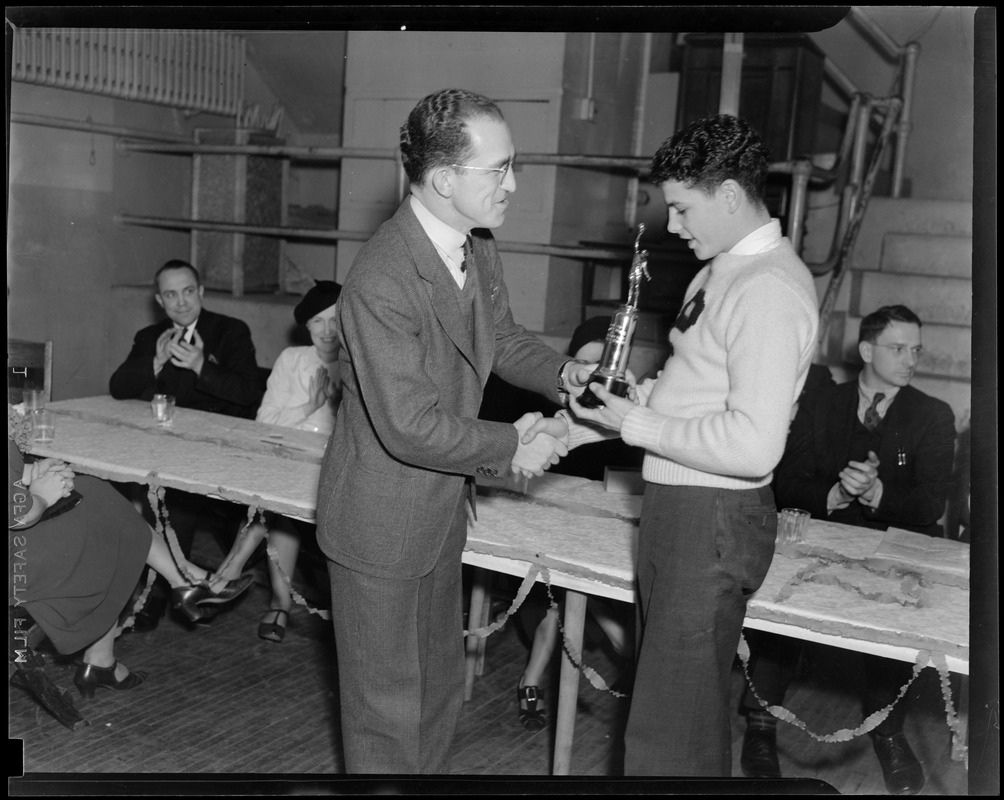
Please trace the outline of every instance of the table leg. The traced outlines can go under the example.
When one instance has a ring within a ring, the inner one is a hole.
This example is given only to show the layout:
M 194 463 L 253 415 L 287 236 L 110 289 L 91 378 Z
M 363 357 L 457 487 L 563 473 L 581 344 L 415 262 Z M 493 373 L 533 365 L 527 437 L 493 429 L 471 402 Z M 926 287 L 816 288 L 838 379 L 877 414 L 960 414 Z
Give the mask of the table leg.
M 570 773 L 572 747 L 578 695 L 579 671 L 563 650 L 560 672 L 554 758 L 552 775 L 566 775 Z M 571 648 L 574 652 L 582 653 L 587 596 L 581 593 L 566 589 L 563 622 L 564 633 Z
M 468 630 L 473 630 L 481 625 L 488 593 L 490 578 L 490 573 L 486 568 L 474 568 L 473 574 L 471 595 L 468 613 Z M 474 680 L 477 669 L 479 657 L 479 650 L 484 641 L 474 635 L 467 635 L 465 645 L 465 677 L 464 700 L 468 702 L 472 698 Z

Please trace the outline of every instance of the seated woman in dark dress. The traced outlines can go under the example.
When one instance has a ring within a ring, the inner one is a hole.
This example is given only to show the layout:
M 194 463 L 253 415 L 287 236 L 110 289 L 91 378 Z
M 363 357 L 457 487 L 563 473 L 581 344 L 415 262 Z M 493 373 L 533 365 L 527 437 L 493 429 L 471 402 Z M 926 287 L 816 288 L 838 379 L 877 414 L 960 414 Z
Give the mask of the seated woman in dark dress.
M 60 654 L 84 653 L 73 680 L 84 697 L 91 698 L 98 687 L 127 691 L 141 684 L 146 676 L 140 672 L 133 673 L 115 659 L 114 646 L 120 615 L 131 596 L 145 562 L 166 578 L 172 588 L 172 604 L 194 622 L 204 615 L 206 606 L 228 602 L 246 590 L 254 580 L 250 575 L 232 581 L 210 580 L 206 571 L 186 561 L 177 566 L 164 539 L 155 534 L 131 504 L 107 482 L 88 476 L 76 476 L 66 463 L 52 458 L 27 464 L 9 430 L 8 446 L 9 498 L 9 606 L 23 606 Z

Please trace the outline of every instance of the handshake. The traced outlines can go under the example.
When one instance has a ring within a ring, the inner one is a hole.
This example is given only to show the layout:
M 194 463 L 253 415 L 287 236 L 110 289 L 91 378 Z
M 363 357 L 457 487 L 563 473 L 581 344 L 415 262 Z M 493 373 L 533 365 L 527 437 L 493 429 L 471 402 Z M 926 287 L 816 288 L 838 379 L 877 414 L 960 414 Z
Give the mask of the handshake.
M 563 415 L 546 418 L 541 412 L 529 412 L 514 423 L 520 438 L 512 463 L 512 472 L 527 477 L 538 476 L 568 454 L 569 418 Z M 635 406 L 635 378 L 629 371 L 627 377 L 632 390 L 630 398 L 622 398 L 610 393 L 599 383 L 594 383 L 591 388 L 603 405 L 597 409 L 582 407 L 577 400 L 589 383 L 590 378 L 598 365 L 572 361 L 566 365 L 563 381 L 570 398 L 569 405 L 575 416 L 611 430 L 620 431 L 624 416 Z

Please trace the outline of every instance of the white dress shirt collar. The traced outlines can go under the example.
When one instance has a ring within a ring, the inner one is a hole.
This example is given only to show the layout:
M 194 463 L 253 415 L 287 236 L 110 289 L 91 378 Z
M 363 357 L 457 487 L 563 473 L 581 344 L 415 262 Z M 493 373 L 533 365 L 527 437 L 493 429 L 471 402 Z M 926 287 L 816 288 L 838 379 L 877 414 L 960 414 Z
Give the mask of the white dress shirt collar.
M 729 254 L 744 255 L 753 255 L 774 249 L 780 242 L 783 237 L 779 220 L 773 217 L 769 222 L 753 231 L 741 240 L 729 250 Z
M 463 257 L 463 247 L 467 238 L 465 234 L 456 230 L 438 218 L 427 209 L 415 195 L 410 195 L 410 201 L 411 207 L 423 229 L 435 246 L 443 262 L 459 286 L 463 288 L 466 278 L 460 268 Z

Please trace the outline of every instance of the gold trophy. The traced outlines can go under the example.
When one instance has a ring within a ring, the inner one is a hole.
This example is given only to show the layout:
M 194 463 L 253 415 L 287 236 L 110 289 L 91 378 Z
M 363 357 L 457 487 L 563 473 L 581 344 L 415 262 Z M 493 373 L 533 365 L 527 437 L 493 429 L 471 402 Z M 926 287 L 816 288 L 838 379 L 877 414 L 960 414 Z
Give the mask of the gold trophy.
M 629 385 L 625 377 L 631 344 L 637 321 L 641 278 L 651 279 L 647 268 L 648 250 L 640 250 L 640 240 L 646 226 L 641 222 L 637 228 L 633 260 L 628 282 L 629 288 L 627 301 L 616 312 L 607 331 L 604 348 L 599 365 L 589 378 L 590 383 L 600 383 L 605 389 L 622 398 L 628 394 Z M 581 405 L 588 408 L 602 407 L 604 403 L 587 387 L 577 400 Z

